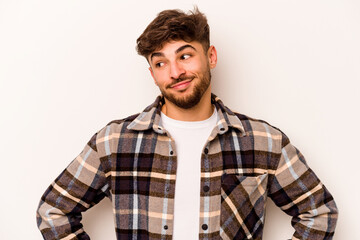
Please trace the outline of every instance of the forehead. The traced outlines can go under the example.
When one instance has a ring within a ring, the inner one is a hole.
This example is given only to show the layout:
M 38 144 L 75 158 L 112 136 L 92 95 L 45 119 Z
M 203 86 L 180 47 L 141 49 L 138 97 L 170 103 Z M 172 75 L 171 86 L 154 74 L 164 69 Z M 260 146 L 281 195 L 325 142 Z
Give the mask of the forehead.
M 201 43 L 200 43 L 196 41 L 188 42 L 181 40 L 170 40 L 172 41 L 165 42 L 162 46 L 162 47 L 155 50 L 148 56 L 150 56 L 154 53 L 162 53 L 166 55 L 167 54 L 175 53 L 178 49 L 182 47 L 182 46 L 189 45 L 195 49 L 197 51 L 199 51 L 202 47 Z

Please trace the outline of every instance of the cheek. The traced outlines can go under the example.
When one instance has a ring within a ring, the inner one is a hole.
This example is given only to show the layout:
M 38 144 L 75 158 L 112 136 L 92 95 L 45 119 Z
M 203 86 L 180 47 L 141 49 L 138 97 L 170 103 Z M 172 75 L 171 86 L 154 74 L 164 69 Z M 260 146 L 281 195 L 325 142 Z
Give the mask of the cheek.
M 160 73 L 160 71 L 158 72 L 154 72 L 153 75 L 154 78 L 157 84 L 157 85 L 161 86 L 165 84 L 169 78 L 170 77 L 167 77 L 166 73 L 162 71 Z
M 207 62 L 205 61 L 194 61 L 193 63 L 188 65 L 187 67 L 187 71 L 189 72 L 196 73 L 200 74 L 207 70 Z
M 199 74 L 197 73 L 201 72 L 201 66 L 200 66 L 196 64 L 190 64 L 186 66 L 185 65 L 184 69 L 187 75 L 188 74 Z

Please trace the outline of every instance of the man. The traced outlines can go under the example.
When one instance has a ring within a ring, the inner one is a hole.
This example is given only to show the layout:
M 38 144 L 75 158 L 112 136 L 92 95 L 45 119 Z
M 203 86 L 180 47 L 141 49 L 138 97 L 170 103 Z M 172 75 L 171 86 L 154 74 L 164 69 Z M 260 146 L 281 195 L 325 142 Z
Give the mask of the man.
M 137 40 L 137 52 L 148 60 L 150 72 L 161 93 L 154 103 L 147 107 L 142 113 L 109 123 L 92 137 L 82 152 L 60 175 L 46 191 L 41 199 L 37 214 L 38 225 L 45 239 L 90 239 L 81 226 L 81 213 L 96 204 L 105 197 L 110 197 L 114 209 L 117 239 L 261 239 L 264 225 L 265 203 L 268 196 L 284 211 L 293 217 L 292 224 L 295 230 L 292 239 L 332 239 L 337 218 L 337 209 L 332 196 L 308 166 L 300 152 L 290 142 L 286 135 L 278 129 L 261 120 L 256 120 L 230 110 L 211 91 L 211 70 L 217 65 L 217 53 L 214 46 L 209 45 L 209 27 L 205 16 L 196 9 L 188 14 L 177 10 L 167 10 L 160 13 Z

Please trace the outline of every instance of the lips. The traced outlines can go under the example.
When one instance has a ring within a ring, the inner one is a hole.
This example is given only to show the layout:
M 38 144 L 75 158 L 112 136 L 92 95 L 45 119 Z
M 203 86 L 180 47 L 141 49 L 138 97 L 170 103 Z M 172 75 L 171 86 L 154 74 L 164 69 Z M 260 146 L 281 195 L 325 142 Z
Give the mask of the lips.
M 195 77 L 196 76 L 183 76 L 176 80 L 176 82 L 174 84 L 168 85 L 168 88 L 176 89 L 181 90 L 181 89 L 185 89 Z
M 192 80 L 193 79 L 187 79 L 189 80 L 185 80 L 177 83 L 170 86 L 170 88 L 179 89 L 187 87 Z

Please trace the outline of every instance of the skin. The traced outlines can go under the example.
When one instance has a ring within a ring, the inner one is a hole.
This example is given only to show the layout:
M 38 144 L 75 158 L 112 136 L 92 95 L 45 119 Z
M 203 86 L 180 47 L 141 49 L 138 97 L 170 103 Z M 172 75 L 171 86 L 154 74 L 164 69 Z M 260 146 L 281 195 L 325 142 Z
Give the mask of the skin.
M 210 117 L 213 112 L 213 107 L 211 103 L 211 79 L 210 70 L 216 67 L 217 61 L 217 53 L 215 47 L 211 46 L 206 52 L 198 41 L 188 42 L 180 40 L 176 41 L 171 41 L 163 45 L 161 49 L 155 51 L 147 57 L 150 65 L 149 69 L 156 85 L 157 85 L 164 96 L 165 100 L 165 104 L 162 108 L 162 112 L 171 118 L 182 121 L 201 121 Z

